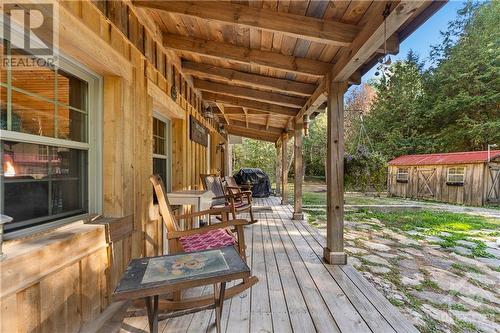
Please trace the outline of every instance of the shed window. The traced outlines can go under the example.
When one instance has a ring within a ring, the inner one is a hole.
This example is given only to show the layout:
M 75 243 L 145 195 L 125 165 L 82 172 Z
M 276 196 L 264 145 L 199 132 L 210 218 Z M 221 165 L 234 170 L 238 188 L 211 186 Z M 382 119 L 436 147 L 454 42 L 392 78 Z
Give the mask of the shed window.
M 409 176 L 409 169 L 407 168 L 398 168 L 396 179 L 399 182 L 408 182 Z
M 450 167 L 449 169 L 448 167 L 447 178 L 447 183 L 450 184 L 454 184 L 463 185 L 465 177 L 465 167 Z

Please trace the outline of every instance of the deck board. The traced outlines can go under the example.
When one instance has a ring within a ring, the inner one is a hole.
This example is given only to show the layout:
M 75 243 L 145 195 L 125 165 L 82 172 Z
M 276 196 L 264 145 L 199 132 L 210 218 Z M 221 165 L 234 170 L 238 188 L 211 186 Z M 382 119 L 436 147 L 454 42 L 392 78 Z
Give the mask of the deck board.
M 260 222 L 245 228 L 245 236 L 247 244 L 247 259 L 253 274 L 259 278 L 259 283 L 242 294 L 224 302 L 223 319 L 222 327 L 224 332 L 386 332 L 418 332 L 401 313 L 358 272 L 351 266 L 334 266 L 326 264 L 322 257 L 325 240 L 319 231 L 303 221 L 291 221 L 292 209 L 291 205 L 280 205 L 280 199 L 275 197 L 254 199 L 255 216 Z M 208 310 L 185 316 L 171 319 L 162 323 L 160 332 L 215 332 L 213 310 Z M 115 331 L 135 333 L 148 331 L 146 317 L 126 317 L 122 323 Z M 210 293 L 212 287 L 189 291 L 193 294 Z M 140 310 L 135 313 L 144 314 Z

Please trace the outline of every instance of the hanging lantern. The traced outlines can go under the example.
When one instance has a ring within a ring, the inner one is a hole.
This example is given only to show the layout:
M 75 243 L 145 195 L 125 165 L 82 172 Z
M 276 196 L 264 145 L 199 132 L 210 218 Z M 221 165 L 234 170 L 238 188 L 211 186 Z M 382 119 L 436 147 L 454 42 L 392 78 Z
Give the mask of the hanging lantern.
M 208 119 L 212 119 L 214 117 L 214 113 L 211 105 L 207 105 L 204 109 L 203 114 L 204 117 Z

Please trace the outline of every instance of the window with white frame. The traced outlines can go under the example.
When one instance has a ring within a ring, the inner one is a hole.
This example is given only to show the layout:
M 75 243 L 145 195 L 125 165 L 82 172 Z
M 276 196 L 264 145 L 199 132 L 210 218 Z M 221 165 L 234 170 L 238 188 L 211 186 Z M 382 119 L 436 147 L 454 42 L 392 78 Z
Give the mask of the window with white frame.
M 0 138 L 1 176 L 0 197 L 1 213 L 13 217 L 13 222 L 5 225 L 6 234 L 14 234 L 28 230 L 43 228 L 50 224 L 70 222 L 91 212 L 100 212 L 100 196 L 98 191 L 100 163 L 98 151 L 100 140 L 99 112 L 101 83 L 100 78 L 79 65 L 61 58 L 58 66 L 46 66 L 44 61 L 28 66 L 16 66 L 11 62 L 2 62 L 0 80 Z M 13 57 L 17 55 L 9 50 L 2 50 L 10 44 L 3 40 L 0 52 Z
M 167 191 L 169 191 L 171 186 L 170 183 L 171 157 L 170 159 L 170 121 L 164 117 L 155 116 L 153 119 L 153 173 L 159 175 L 162 179 L 165 185 Z
M 456 184 L 463 184 L 465 179 L 465 167 L 449 167 L 447 171 L 447 183 Z
M 409 178 L 409 169 L 407 168 L 398 168 L 397 171 L 396 180 L 399 182 L 408 182 Z

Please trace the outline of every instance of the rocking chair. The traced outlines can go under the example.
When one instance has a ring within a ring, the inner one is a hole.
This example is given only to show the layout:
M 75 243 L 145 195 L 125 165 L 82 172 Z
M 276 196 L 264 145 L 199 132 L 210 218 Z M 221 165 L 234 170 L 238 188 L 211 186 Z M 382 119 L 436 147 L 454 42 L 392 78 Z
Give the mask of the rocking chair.
M 233 245 L 239 253 L 243 260 L 246 262 L 244 232 L 243 226 L 248 225 L 248 220 L 240 219 L 227 220 L 229 212 L 228 207 L 217 208 L 196 212 L 175 217 L 168 202 L 165 192 L 163 183 L 161 179 L 158 175 L 153 175 L 149 178 L 153 185 L 158 201 L 160 213 L 167 230 L 168 248 L 170 254 L 210 249 Z M 202 307 L 213 303 L 214 298 L 213 294 L 197 297 L 181 299 L 181 292 L 173 292 L 173 300 L 160 300 L 159 308 L 164 311 L 174 311 Z M 184 231 L 180 230 L 177 220 L 202 216 L 205 215 L 218 215 L 222 216 L 222 222 L 199 228 Z M 225 295 L 225 299 L 231 298 L 249 288 L 258 282 L 258 277 L 252 276 L 226 290 Z
M 214 174 L 200 174 L 200 175 L 204 189 L 212 191 L 215 195 L 212 199 L 212 208 L 219 208 L 228 207 L 233 218 L 236 219 L 236 215 L 243 212 L 248 212 L 250 216 L 250 220 L 249 224 L 253 224 L 259 221 L 253 218 L 252 201 L 252 195 L 251 191 L 241 191 L 241 189 L 237 187 L 228 186 L 222 182 L 222 179 L 218 176 Z

